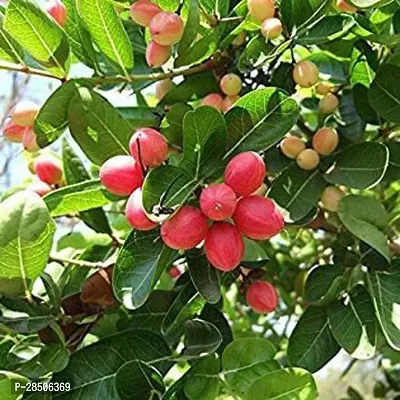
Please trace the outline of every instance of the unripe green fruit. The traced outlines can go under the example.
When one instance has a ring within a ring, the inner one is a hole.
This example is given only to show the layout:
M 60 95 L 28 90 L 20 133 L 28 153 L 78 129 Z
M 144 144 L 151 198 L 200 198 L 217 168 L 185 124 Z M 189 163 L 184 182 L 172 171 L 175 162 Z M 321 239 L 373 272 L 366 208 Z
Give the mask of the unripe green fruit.
M 202 106 L 210 106 L 220 111 L 222 110 L 222 105 L 223 101 L 222 96 L 217 93 L 211 93 L 204 98 L 201 103 Z
M 178 15 L 174 13 L 168 12 L 160 12 L 152 18 L 149 28 L 153 40 L 159 44 L 165 46 L 170 46 L 180 41 L 182 37 L 184 29 L 184 24 L 182 18 Z
M 210 219 L 216 221 L 221 221 L 230 218 L 233 214 L 235 210 L 236 206 L 237 199 L 235 193 L 228 185 L 224 184 L 213 184 L 202 190 L 200 198 L 200 207 L 203 213 Z
M 345 196 L 345 193 L 338 188 L 334 186 L 327 186 L 329 187 L 325 188 L 321 196 L 321 203 L 323 208 L 329 211 L 333 212 L 337 212 L 339 207 L 339 203 L 341 199 Z
M 141 26 L 148 27 L 150 23 L 154 16 L 161 12 L 162 12 L 161 8 L 156 4 L 148 0 L 138 0 L 131 5 L 130 9 L 130 13 L 132 20 L 136 23 Z
M 20 126 L 27 126 L 31 127 L 32 126 L 39 111 L 39 107 L 35 103 L 28 101 L 22 101 L 15 106 L 11 112 L 11 118 L 14 123 Z
M 22 143 L 23 136 L 25 132 L 25 131 L 30 128 L 24 127 L 22 127 L 16 124 L 11 120 L 8 120 L 5 124 L 4 128 L 3 133 L 7 140 L 14 143 Z
M 357 10 L 358 9 L 347 2 L 349 1 L 345 0 L 337 0 L 337 5 L 338 9 L 344 12 L 353 13 L 355 13 Z
M 247 32 L 246 31 L 242 31 L 242 32 L 238 34 L 234 40 L 232 41 L 232 45 L 236 47 L 238 47 L 244 44 L 246 40 L 247 34 Z
M 67 10 L 65 6 L 61 1 L 57 0 L 52 0 L 49 4 L 46 9 L 47 11 L 52 17 L 60 26 L 64 26 L 66 24 L 67 20 Z
M 246 296 L 246 300 L 249 306 L 257 313 L 269 313 L 275 310 L 279 302 L 278 294 L 274 286 L 267 282 L 261 281 L 256 281 L 249 286 L 247 290 Z
M 155 95 L 158 100 L 160 100 L 172 89 L 174 85 L 171 79 L 168 78 L 157 82 L 155 86 Z
M 282 153 L 287 157 L 291 159 L 295 159 L 306 147 L 305 143 L 299 137 L 293 136 L 289 136 L 285 138 L 284 138 L 281 143 L 280 145 Z
M 339 104 L 339 100 L 336 95 L 332 93 L 328 93 L 327 95 L 323 97 L 320 101 L 320 112 L 323 114 L 329 114 L 333 112 L 338 108 Z
M 207 219 L 200 210 L 192 206 L 184 206 L 173 216 L 162 224 L 161 229 L 161 235 L 162 239 L 167 246 L 173 249 L 180 250 L 188 250 L 194 248 L 205 239 L 208 229 Z
M 43 154 L 35 159 L 34 164 L 34 168 L 35 172 L 41 181 L 45 182 L 51 185 L 60 183 L 62 179 L 63 173 L 62 163 L 59 159 L 52 155 L 47 154 Z
M 317 94 L 322 95 L 326 95 L 331 92 L 332 88 L 332 86 L 328 83 L 322 83 L 324 82 L 317 84 L 316 89 Z
M 39 150 L 40 148 L 37 143 L 36 136 L 32 128 L 28 127 L 27 128 L 24 133 L 22 138 L 22 142 L 24 149 L 28 152 L 33 153 Z
M 237 75 L 233 73 L 228 74 L 224 75 L 220 82 L 220 87 L 223 93 L 227 95 L 228 96 L 235 96 L 239 94 L 241 90 L 242 86 L 242 82 L 241 78 Z
M 171 55 L 171 46 L 164 46 L 159 44 L 152 40 L 147 46 L 146 51 L 146 60 L 148 65 L 152 68 L 157 68 L 161 66 L 167 62 Z
M 332 128 L 320 128 L 314 135 L 312 140 L 313 148 L 321 155 L 326 156 L 331 154 L 337 147 L 339 142 L 339 138 L 338 134 L 336 130 Z
M 297 156 L 296 161 L 298 166 L 302 169 L 306 170 L 310 170 L 314 169 L 319 165 L 320 161 L 320 157 L 318 153 L 315 150 L 311 149 L 305 149 Z
M 293 78 L 296 83 L 300 86 L 305 88 L 309 88 L 316 84 L 318 80 L 319 76 L 319 70 L 317 66 L 312 62 L 307 60 L 303 60 L 296 64 L 293 70 Z
M 141 188 L 137 188 L 131 195 L 126 205 L 125 212 L 128 221 L 133 228 L 142 231 L 147 231 L 154 228 L 158 225 L 150 220 L 147 216 L 144 209 L 142 201 L 142 192 Z
M 275 12 L 275 7 L 274 0 L 247 0 L 247 4 L 249 13 L 253 20 L 260 23 L 265 20 L 274 16 Z
M 239 100 L 240 96 L 228 96 L 224 98 L 222 102 L 222 111 L 225 113 L 229 111 L 233 106 L 235 102 Z
M 276 39 L 276 38 L 280 36 L 283 30 L 283 27 L 281 21 L 277 18 L 269 18 L 264 21 L 261 26 L 261 30 L 264 37 L 270 40 Z

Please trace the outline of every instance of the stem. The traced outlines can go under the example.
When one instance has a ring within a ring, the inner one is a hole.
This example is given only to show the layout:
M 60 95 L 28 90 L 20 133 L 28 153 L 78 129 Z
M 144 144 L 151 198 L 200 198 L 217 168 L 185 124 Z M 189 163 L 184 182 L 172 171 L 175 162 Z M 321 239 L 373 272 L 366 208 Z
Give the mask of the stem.
M 244 17 L 240 16 L 231 16 L 233 17 L 228 17 L 222 18 L 218 20 L 218 23 L 223 23 L 236 22 L 240 22 L 244 20 Z
M 87 268 L 101 268 L 104 266 L 103 263 L 99 262 L 91 262 L 83 260 L 73 259 L 69 258 L 61 257 L 55 254 L 51 254 L 49 258 L 51 262 L 52 261 L 57 262 L 63 264 L 71 264 Z
M 28 67 L 23 65 L 9 64 L 0 63 L 0 70 L 4 70 L 17 72 L 26 73 L 26 74 L 40 76 L 59 80 L 64 82 L 65 78 L 58 77 L 48 72 L 41 70 L 33 68 Z

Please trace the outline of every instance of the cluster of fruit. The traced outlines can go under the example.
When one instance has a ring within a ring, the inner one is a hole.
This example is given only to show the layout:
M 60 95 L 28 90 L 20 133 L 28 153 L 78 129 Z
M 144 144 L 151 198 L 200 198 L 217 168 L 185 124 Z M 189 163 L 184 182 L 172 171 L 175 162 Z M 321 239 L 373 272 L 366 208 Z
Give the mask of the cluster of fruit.
M 146 59 L 149 66 L 154 68 L 158 68 L 167 62 L 171 55 L 172 45 L 178 43 L 182 37 L 184 29 L 184 24 L 182 19 L 178 14 L 164 11 L 156 4 L 148 0 L 138 0 L 131 5 L 130 12 L 132 20 L 139 25 L 148 28 L 152 39 L 148 45 L 146 51 Z
M 249 13 L 251 17 L 255 22 L 260 23 L 261 27 L 261 31 L 263 35 L 266 39 L 271 40 L 278 38 L 282 34 L 283 28 L 281 21 L 275 17 L 275 0 L 248 0 L 247 2 Z

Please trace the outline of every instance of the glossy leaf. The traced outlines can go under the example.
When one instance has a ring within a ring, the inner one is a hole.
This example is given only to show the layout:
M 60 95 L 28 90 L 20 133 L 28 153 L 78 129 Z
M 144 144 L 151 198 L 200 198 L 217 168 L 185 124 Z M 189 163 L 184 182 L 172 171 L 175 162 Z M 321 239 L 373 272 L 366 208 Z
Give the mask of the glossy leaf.
M 22 48 L 4 28 L 3 26 L 4 20 L 4 16 L 0 11 L 0 60 L 4 60 L 18 64 L 23 64 L 24 58 L 24 52 Z

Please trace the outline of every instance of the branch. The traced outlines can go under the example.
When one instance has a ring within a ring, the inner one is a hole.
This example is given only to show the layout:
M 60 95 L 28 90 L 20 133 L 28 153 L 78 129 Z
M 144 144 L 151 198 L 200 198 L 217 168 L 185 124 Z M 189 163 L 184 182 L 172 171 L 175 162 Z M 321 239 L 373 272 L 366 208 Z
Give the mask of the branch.
M 63 264 L 72 264 L 80 267 L 91 268 L 103 268 L 104 264 L 100 262 L 91 262 L 83 260 L 67 258 L 61 257 L 55 254 L 51 254 L 49 258 L 50 260 L 51 261 Z
M 24 73 L 29 75 L 33 75 L 50 78 L 52 79 L 56 79 L 62 82 L 65 81 L 65 78 L 59 77 L 45 71 L 33 68 L 26 66 L 8 63 L 0 63 L 0 70 L 2 70 L 18 72 Z

